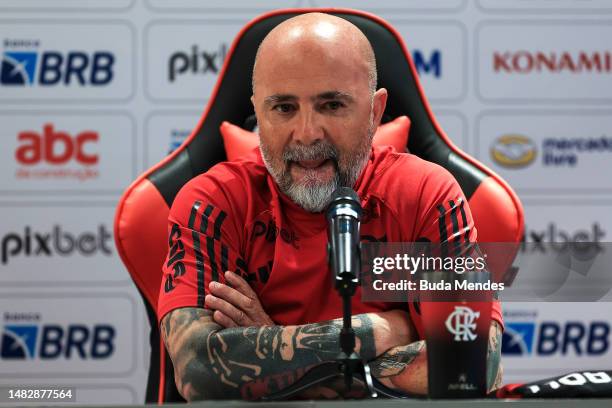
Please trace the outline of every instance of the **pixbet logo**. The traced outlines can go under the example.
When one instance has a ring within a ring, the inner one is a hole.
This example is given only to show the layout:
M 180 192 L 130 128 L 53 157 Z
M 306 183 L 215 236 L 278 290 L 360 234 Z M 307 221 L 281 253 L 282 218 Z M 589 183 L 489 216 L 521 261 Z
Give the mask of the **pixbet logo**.
M 90 256 L 98 252 L 108 256 L 112 255 L 111 246 L 111 235 L 105 225 L 99 225 L 96 232 L 85 232 L 78 234 L 64 231 L 60 225 L 54 225 L 50 233 L 33 231 L 30 226 L 26 226 L 22 233 L 10 232 L 3 236 L 1 243 L 1 261 L 2 265 L 7 265 L 11 258 L 19 256 L 34 257 L 43 256 L 50 257 L 56 254 L 62 256 L 68 256 L 75 252 L 85 256 Z
M 102 50 L 93 52 L 75 51 L 40 50 L 40 40 L 25 40 L 5 39 L 3 43 L 4 47 L 0 69 L 0 85 L 7 86 L 42 86 L 46 87 L 53 86 L 106 86 L 113 80 L 114 74 L 113 69 L 115 62 L 115 57 L 111 52 Z
M 98 163 L 99 159 L 98 154 L 91 151 L 88 147 L 97 143 L 99 139 L 99 133 L 92 131 L 84 131 L 73 137 L 66 132 L 54 130 L 53 124 L 48 123 L 43 126 L 43 130 L 42 134 L 34 131 L 24 131 L 19 133 L 17 137 L 19 144 L 15 152 L 15 158 L 20 164 L 29 166 L 38 164 L 42 162 L 55 165 L 61 165 L 73 160 L 78 163 L 84 165 L 94 165 Z
M 446 327 L 450 333 L 454 335 L 454 341 L 472 341 L 476 339 L 477 335 L 475 332 L 477 325 L 475 322 L 480 316 L 480 312 L 474 312 L 471 308 L 464 306 L 455 306 L 455 310 L 448 316 L 445 322 Z
M 111 324 L 81 324 L 77 323 L 65 324 L 40 323 L 41 318 L 39 314 L 34 314 L 30 322 L 24 322 L 22 317 L 16 321 L 11 321 L 9 313 L 5 313 L 5 323 L 1 332 L 0 358 L 6 360 L 29 360 L 36 359 L 45 360 L 72 359 L 76 358 L 83 359 L 107 359 L 114 353 L 115 347 L 116 330 Z
M 557 252 L 564 252 L 569 249 L 577 253 L 581 252 L 588 253 L 599 252 L 603 250 L 601 243 L 606 234 L 599 223 L 593 223 L 589 229 L 582 229 L 570 232 L 560 228 L 554 223 L 550 222 L 546 228 L 541 230 L 529 229 L 525 229 L 522 246 L 521 250 L 537 251 L 541 253 L 545 253 L 550 250 Z
M 279 229 L 273 219 L 270 219 L 267 224 L 265 222 L 258 220 L 254 223 L 251 237 L 251 241 L 253 241 L 259 237 L 265 237 L 266 241 L 274 243 L 279 236 L 284 242 L 293 246 L 294 248 L 299 249 L 299 238 L 293 231 L 283 228 Z
M 195 74 L 218 74 L 227 54 L 227 45 L 223 42 L 216 51 L 211 51 L 201 50 L 198 45 L 192 45 L 190 52 L 177 51 L 170 56 L 168 63 L 168 74 L 170 82 L 174 82 L 178 76 L 188 73 Z

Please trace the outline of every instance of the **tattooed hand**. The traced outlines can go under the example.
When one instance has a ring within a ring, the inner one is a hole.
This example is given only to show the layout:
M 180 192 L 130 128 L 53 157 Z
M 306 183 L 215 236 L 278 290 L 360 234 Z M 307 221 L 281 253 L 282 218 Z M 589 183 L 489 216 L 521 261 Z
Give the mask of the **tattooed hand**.
M 205 303 L 206 307 L 214 311 L 213 318 L 216 323 L 226 328 L 256 326 L 254 327 L 270 326 L 275 324 L 264 310 L 256 294 L 244 279 L 231 271 L 226 271 L 225 276 L 226 280 L 231 286 L 223 284 L 219 282 L 211 282 L 209 286 L 210 294 L 205 297 Z
M 427 366 L 426 345 L 424 339 L 410 344 L 394 347 L 390 349 L 370 362 L 372 375 L 384 385 L 390 388 L 409 394 L 425 395 L 428 391 L 427 382 L 428 375 Z M 500 387 L 502 383 L 502 368 L 500 360 L 502 329 L 496 321 L 492 321 L 489 333 L 489 340 L 487 356 L 487 387 L 489 392 Z
M 372 371 L 372 375 L 384 385 L 390 388 L 409 394 L 423 395 L 427 393 L 427 363 L 424 340 L 420 340 L 409 344 L 395 347 L 389 350 L 371 362 L 370 365 Z

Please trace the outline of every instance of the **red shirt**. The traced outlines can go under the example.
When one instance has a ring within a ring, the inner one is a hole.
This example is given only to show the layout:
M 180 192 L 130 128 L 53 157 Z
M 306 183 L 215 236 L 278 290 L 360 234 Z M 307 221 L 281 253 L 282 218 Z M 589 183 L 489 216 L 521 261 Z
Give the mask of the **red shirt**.
M 341 299 L 333 287 L 327 260 L 327 222 L 323 213 L 309 213 L 294 203 L 280 191 L 265 166 L 257 149 L 256 155 L 241 161 L 220 163 L 187 183 L 178 194 L 171 208 L 169 219 L 169 253 L 164 265 L 157 315 L 160 319 L 171 310 L 182 307 L 204 307 L 204 297 L 212 280 L 224 282 L 223 271 L 234 270 L 248 281 L 258 296 L 263 307 L 276 324 L 283 325 L 312 323 L 342 317 Z M 412 242 L 425 238 L 433 242 L 476 241 L 476 232 L 469 207 L 459 186 L 450 173 L 441 167 L 410 154 L 398 153 L 391 148 L 373 148 L 369 162 L 354 187 L 360 198 L 364 211 L 361 226 L 362 241 Z M 359 288 L 352 301 L 353 314 L 404 308 L 408 310 L 418 331 L 422 337 L 422 326 L 418 307 L 397 303 L 373 302 L 363 303 Z M 499 303 L 494 303 L 492 318 L 502 323 Z

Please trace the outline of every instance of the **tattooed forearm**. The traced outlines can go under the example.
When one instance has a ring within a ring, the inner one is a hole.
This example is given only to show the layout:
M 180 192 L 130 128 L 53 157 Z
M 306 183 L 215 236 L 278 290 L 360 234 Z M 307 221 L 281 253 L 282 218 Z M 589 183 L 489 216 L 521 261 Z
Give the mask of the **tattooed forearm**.
M 491 327 L 489 335 L 489 341 L 487 357 L 487 389 L 490 391 L 501 387 L 502 383 L 502 373 L 503 371 L 501 363 L 501 346 L 502 332 L 501 328 L 497 322 L 493 321 Z
M 342 325 L 341 320 L 298 326 L 280 326 L 242 327 L 223 329 L 213 321 L 211 311 L 194 308 L 182 308 L 169 313 L 162 321 L 162 331 L 166 346 L 173 361 L 179 390 L 187 400 L 231 398 L 255 399 L 286 387 L 303 376 L 308 368 L 336 358 L 340 349 L 339 336 Z M 357 350 L 363 358 L 369 360 L 375 357 L 374 330 L 372 321 L 366 314 L 352 317 L 357 339 Z
M 395 376 L 401 374 L 407 366 L 409 366 L 424 349 L 425 342 L 422 340 L 407 345 L 394 347 L 383 354 L 371 362 L 370 363 L 370 367 L 372 371 L 372 375 L 377 378 L 383 378 Z
M 427 395 L 427 367 L 426 348 L 424 340 L 402 346 L 398 346 L 389 350 L 374 360 L 370 362 L 373 376 L 379 379 L 383 385 L 410 395 Z M 502 367 L 500 362 L 502 329 L 497 322 L 493 322 L 490 327 L 487 357 L 487 387 L 489 391 L 500 387 L 502 379 Z

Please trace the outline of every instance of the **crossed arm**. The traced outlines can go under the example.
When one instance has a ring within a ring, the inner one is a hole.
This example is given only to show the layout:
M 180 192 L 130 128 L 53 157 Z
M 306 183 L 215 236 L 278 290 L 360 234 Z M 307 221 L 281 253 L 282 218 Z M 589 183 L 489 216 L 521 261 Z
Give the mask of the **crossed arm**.
M 217 283 L 209 287 L 211 294 L 205 298 L 208 309 L 194 308 L 180 308 L 169 313 L 161 320 L 162 336 L 174 365 L 176 382 L 180 393 L 187 401 L 202 399 L 256 399 L 282 389 L 297 381 L 310 367 L 335 359 L 340 349 L 339 334 L 342 324 L 341 319 L 296 326 L 275 326 L 261 306 L 257 297 L 245 281 L 235 274 L 227 273 L 226 278 L 230 286 Z M 357 343 L 356 348 L 361 357 L 370 362 L 373 375 L 387 386 L 408 393 L 423 394 L 427 393 L 427 371 L 424 341 L 415 341 L 415 333 L 405 311 L 395 310 L 386 312 L 364 314 L 353 316 L 352 323 L 356 333 Z M 501 332 L 496 322 L 491 328 L 489 347 L 489 383 L 493 389 L 502 378 L 498 369 Z M 308 398 L 337 397 L 342 387 L 341 383 L 318 388 L 303 396 Z

